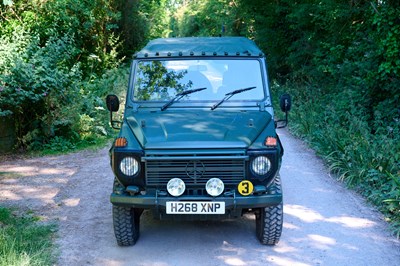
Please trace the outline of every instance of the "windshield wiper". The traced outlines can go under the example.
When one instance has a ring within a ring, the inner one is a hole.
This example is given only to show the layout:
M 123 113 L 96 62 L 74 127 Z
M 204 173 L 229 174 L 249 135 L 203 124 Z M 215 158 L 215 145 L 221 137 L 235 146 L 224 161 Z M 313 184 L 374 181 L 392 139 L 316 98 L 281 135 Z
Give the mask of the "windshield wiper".
M 225 96 L 222 100 L 211 107 L 211 110 L 214 110 L 220 105 L 224 102 L 232 97 L 233 95 L 241 93 L 246 91 L 251 90 L 256 88 L 256 86 L 254 86 L 252 87 L 244 88 L 235 90 L 231 92 L 225 94 Z
M 200 91 L 207 89 L 207 88 L 203 87 L 205 88 L 200 88 L 188 90 L 181 92 L 175 95 L 175 97 L 165 104 L 161 109 L 161 111 L 163 111 L 165 110 L 175 102 L 180 100 L 183 97 L 189 94 Z

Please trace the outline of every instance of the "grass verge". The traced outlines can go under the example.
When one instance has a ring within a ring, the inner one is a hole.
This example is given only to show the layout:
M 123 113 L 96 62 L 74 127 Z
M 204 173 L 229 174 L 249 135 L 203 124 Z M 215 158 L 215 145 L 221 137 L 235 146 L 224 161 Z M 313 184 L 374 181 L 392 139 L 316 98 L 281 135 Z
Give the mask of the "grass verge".
M 81 140 L 74 143 L 70 141 L 62 139 L 62 140 L 57 142 L 53 142 L 45 146 L 42 150 L 29 152 L 28 155 L 36 157 L 36 156 L 57 155 L 65 154 L 73 152 L 76 152 L 84 150 L 96 150 L 104 147 L 111 142 L 114 138 L 114 136 L 108 136 L 104 137 L 98 137 L 88 140 Z
M 292 133 L 306 141 L 325 161 L 331 171 L 349 187 L 355 190 L 376 206 L 384 214 L 385 218 L 391 225 L 394 235 L 400 238 L 400 121 L 394 120 L 392 124 L 388 125 L 378 120 L 371 121 L 368 110 L 359 103 L 363 98 L 351 96 L 352 90 L 331 91 L 327 90 L 323 93 L 320 89 L 309 86 L 299 86 L 293 85 L 281 87 L 275 85 L 275 91 L 277 95 L 288 92 L 293 96 L 293 107 L 289 116 L 289 128 Z M 371 124 L 380 122 L 383 124 L 379 127 L 372 128 Z
M 0 206 L 0 266 L 20 266 L 49 265 L 53 265 L 55 261 L 54 250 L 54 246 L 52 240 L 56 229 L 55 225 L 48 225 L 42 223 L 39 218 L 28 212 L 22 215 L 16 214 L 9 209 Z

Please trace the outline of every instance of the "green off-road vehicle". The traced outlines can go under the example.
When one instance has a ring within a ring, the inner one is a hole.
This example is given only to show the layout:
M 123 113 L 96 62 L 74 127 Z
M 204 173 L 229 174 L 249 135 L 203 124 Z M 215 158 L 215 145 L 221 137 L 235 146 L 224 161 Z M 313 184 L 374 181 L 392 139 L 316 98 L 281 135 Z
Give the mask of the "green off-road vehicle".
M 254 213 L 256 218 L 256 235 L 262 244 L 275 245 L 281 236 L 283 217 L 282 193 L 279 173 L 283 152 L 283 148 L 275 129 L 280 122 L 287 123 L 287 113 L 291 104 L 289 95 L 283 95 L 280 99 L 281 108 L 286 114 L 286 120 L 275 122 L 264 54 L 252 41 L 241 37 L 216 37 L 212 38 L 173 38 L 153 40 L 134 56 L 122 122 L 111 121 L 112 125 L 119 124 L 120 131 L 110 150 L 111 162 L 115 180 L 111 198 L 115 236 L 120 246 L 134 245 L 139 236 L 140 216 L 144 210 L 150 210 L 157 219 L 204 220 L 234 218 L 239 217 L 248 212 Z M 107 106 L 111 113 L 119 110 L 119 99 L 114 95 L 108 95 Z

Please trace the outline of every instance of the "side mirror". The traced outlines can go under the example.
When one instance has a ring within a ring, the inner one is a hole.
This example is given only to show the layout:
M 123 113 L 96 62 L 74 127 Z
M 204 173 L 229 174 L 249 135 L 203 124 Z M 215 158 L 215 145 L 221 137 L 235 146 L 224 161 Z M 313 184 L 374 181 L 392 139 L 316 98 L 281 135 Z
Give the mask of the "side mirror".
M 110 111 L 110 119 L 111 127 L 115 129 L 120 129 L 120 126 L 115 126 L 115 124 L 117 124 L 121 125 L 122 123 L 119 121 L 114 121 L 113 119 L 112 112 L 118 112 L 120 103 L 118 97 L 115 95 L 107 95 L 106 100 L 107 109 Z
M 288 94 L 284 94 L 280 96 L 280 106 L 281 110 L 285 113 L 285 119 L 276 121 L 275 124 L 277 128 L 283 128 L 287 126 L 288 122 L 288 112 L 290 111 L 291 107 L 291 96 Z
M 291 96 L 288 94 L 283 94 L 282 96 L 281 94 L 280 101 L 280 107 L 283 112 L 287 112 L 290 111 L 291 107 Z
M 119 109 L 119 105 L 120 105 L 118 97 L 115 95 L 107 95 L 106 99 L 106 103 L 107 107 L 110 112 L 117 112 Z

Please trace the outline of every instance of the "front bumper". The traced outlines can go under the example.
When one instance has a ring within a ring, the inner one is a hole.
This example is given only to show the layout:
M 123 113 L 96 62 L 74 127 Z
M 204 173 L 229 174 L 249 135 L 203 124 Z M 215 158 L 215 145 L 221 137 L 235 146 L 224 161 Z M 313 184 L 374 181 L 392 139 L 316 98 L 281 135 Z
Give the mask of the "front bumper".
M 207 196 L 186 196 L 176 197 L 152 195 L 136 195 L 132 196 L 127 194 L 120 195 L 112 192 L 111 197 L 111 203 L 116 206 L 137 208 L 144 209 L 151 209 L 156 211 L 165 213 L 166 207 L 166 203 L 169 201 L 189 201 L 210 202 L 214 201 L 225 202 L 226 213 L 237 212 L 246 209 L 260 208 L 270 206 L 276 206 L 282 202 L 282 194 L 278 193 L 274 194 L 267 194 L 244 196 L 234 194 L 230 196 L 209 197 Z

